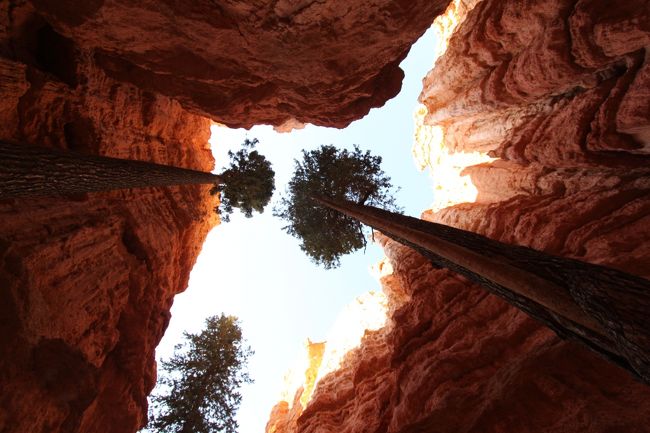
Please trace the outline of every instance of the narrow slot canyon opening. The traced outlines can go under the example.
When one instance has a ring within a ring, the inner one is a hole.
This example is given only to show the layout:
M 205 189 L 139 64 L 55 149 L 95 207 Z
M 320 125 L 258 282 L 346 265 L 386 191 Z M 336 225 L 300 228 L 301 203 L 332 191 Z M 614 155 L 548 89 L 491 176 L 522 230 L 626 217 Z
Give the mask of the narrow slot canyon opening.
M 414 133 L 413 110 L 420 88 L 420 79 L 432 65 L 431 50 L 436 41 L 434 32 L 429 31 L 414 46 L 402 66 L 406 73 L 402 92 L 382 108 L 372 110 L 369 115 L 342 130 L 301 125 L 293 120 L 275 129 L 268 126 L 255 126 L 249 131 L 213 124 L 210 142 L 216 163 L 215 174 L 228 164 L 228 151 L 237 151 L 246 139 L 259 139 L 256 149 L 270 160 L 276 173 L 276 192 L 266 211 L 248 220 L 236 212 L 229 223 L 223 222 L 209 234 L 191 275 L 188 290 L 175 298 L 170 325 L 157 351 L 158 359 L 169 357 L 183 330 L 198 331 L 204 317 L 223 311 L 241 318 L 244 336 L 255 351 L 248 367 L 255 383 L 244 387 L 242 405 L 238 418 L 243 431 L 260 431 L 264 429 L 267 415 L 279 399 L 285 399 L 292 408 L 297 385 L 303 389 L 297 401 L 302 409 L 306 406 L 318 380 L 337 369 L 348 352 L 356 348 L 366 332 L 380 329 L 385 324 L 388 305 L 379 281 L 390 274 L 381 246 L 370 241 L 366 249 L 344 257 L 340 269 L 328 270 L 317 267 L 300 250 L 297 241 L 282 231 L 283 222 L 272 216 L 271 209 L 283 193 L 294 168 L 294 159 L 301 159 L 301 150 L 315 149 L 324 144 L 332 144 L 339 148 L 351 149 L 355 144 L 383 157 L 382 167 L 394 184 L 403 189 L 397 195 L 398 202 L 408 214 L 417 215 L 431 203 L 431 184 L 429 177 L 418 170 L 411 151 Z M 311 365 L 308 382 L 304 383 L 304 365 Z
M 392 267 L 378 244 L 369 243 L 365 256 L 363 250 L 343 259 L 341 268 L 326 271 L 315 266 L 299 250 L 297 242 L 282 231 L 282 223 L 273 217 L 269 209 L 249 220 L 235 214 L 230 222 L 222 223 L 209 234 L 192 273 L 188 290 L 176 298 L 172 312 L 172 321 L 156 354 L 161 359 L 167 358 L 184 329 L 199 330 L 203 317 L 222 311 L 240 317 L 244 334 L 256 353 L 250 360 L 250 373 L 256 383 L 244 386 L 242 405 L 238 418 L 243 431 L 262 431 L 266 422 L 262 414 L 277 410 L 279 400 L 290 413 L 298 414 L 306 408 L 319 380 L 338 369 L 351 351 L 357 348 L 365 334 L 385 327 L 390 302 L 380 284 L 390 278 Z M 493 160 L 480 151 L 473 154 L 456 153 L 446 145 L 441 128 L 427 125 L 422 106 L 414 108 L 420 88 L 419 81 L 444 52 L 450 37 L 472 5 L 456 0 L 413 47 L 402 67 L 406 73 L 402 92 L 382 108 L 372 110 L 370 114 L 343 130 L 320 128 L 290 120 L 280 127 L 256 126 L 249 131 L 232 129 L 216 124 L 212 126 L 211 148 L 215 157 L 217 173 L 226 165 L 229 151 L 237 151 L 246 139 L 259 139 L 257 150 L 271 160 L 276 174 L 276 191 L 270 208 L 284 191 L 299 153 L 327 143 L 350 149 L 355 143 L 384 158 L 384 169 L 402 190 L 396 197 L 407 213 L 418 217 L 422 211 L 442 204 L 446 206 L 476 200 L 476 189 L 462 171 L 465 167 Z M 420 172 L 428 167 L 435 186 L 432 195 L 430 177 Z M 232 251 L 227 245 L 241 245 Z M 254 272 L 246 270 L 252 265 L 256 268 Z M 242 245 L 256 245 L 248 250 Z

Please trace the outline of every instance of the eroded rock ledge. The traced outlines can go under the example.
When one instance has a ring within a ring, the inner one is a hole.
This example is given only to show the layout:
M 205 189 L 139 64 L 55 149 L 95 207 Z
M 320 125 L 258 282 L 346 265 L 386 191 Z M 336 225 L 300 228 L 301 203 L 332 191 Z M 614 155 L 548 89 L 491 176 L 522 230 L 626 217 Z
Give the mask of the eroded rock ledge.
M 449 0 L 366 0 L 362 2 L 297 0 L 229 2 L 197 1 L 91 1 L 81 8 L 73 1 L 33 1 L 59 33 L 72 39 L 82 48 L 93 52 L 98 65 L 111 77 L 178 100 L 186 109 L 215 119 L 231 127 L 249 127 L 260 123 L 276 125 L 299 122 L 334 127 L 343 127 L 368 113 L 371 108 L 381 106 L 400 91 L 403 74 L 398 65 L 415 41 L 446 6 Z

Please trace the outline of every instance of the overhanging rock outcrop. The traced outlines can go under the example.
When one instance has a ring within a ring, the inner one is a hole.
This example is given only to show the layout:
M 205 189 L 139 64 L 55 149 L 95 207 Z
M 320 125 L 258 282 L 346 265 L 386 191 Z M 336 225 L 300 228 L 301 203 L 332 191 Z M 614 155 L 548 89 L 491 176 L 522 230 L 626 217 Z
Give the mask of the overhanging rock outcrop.
M 412 43 L 428 28 L 433 20 L 447 6 L 448 0 L 397 0 L 331 1 L 295 0 L 232 2 L 194 1 L 91 1 L 80 7 L 73 1 L 57 2 L 34 0 L 34 4 L 58 32 L 75 41 L 78 46 L 93 53 L 98 65 L 112 78 L 134 84 L 140 88 L 176 99 L 188 110 L 214 119 L 231 127 L 247 127 L 260 123 L 276 125 L 299 122 L 334 127 L 343 127 L 368 113 L 371 108 L 381 106 L 400 91 L 403 74 L 398 65 L 408 52 Z

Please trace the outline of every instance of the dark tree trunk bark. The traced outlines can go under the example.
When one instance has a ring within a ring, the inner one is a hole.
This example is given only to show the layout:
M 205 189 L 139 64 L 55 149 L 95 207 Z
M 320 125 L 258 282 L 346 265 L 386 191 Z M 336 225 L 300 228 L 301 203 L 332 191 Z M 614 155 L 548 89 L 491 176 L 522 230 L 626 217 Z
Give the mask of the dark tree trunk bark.
M 316 201 L 374 228 L 397 241 L 414 248 L 438 266 L 448 268 L 479 284 L 547 325 L 562 337 L 578 340 L 608 359 L 626 369 L 650 385 L 650 281 L 614 269 L 550 255 L 530 248 L 502 243 L 471 232 L 398 214 L 377 208 L 314 196 Z
M 139 161 L 89 155 L 24 145 L 16 145 L 0 141 L 0 198 L 73 195 L 82 193 L 129 188 L 191 184 L 216 184 L 222 181 L 220 176 L 205 172 Z

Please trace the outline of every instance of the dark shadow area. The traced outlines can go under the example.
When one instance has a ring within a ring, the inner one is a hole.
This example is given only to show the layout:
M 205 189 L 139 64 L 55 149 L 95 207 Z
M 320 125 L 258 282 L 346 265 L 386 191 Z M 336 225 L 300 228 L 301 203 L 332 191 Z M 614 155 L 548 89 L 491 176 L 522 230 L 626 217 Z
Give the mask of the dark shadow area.
M 58 33 L 47 23 L 37 31 L 35 54 L 37 65 L 40 69 L 53 75 L 71 87 L 76 87 L 78 83 L 76 71 L 76 51 L 75 46 L 72 40 L 66 38 Z
M 68 149 L 79 152 L 89 154 L 99 154 L 99 144 L 100 140 L 91 120 L 83 117 L 79 117 L 72 121 L 65 124 L 63 128 L 64 130 L 64 135 Z

